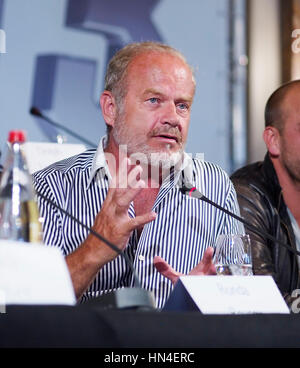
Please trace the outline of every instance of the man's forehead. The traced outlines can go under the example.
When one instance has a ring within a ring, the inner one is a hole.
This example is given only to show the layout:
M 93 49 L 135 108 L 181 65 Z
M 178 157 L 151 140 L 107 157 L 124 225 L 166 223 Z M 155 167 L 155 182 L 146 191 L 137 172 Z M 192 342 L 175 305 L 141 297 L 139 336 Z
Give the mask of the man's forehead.
M 128 68 L 127 78 L 127 82 L 129 85 L 133 82 L 150 83 L 145 89 L 151 89 L 151 83 L 160 82 L 162 84 L 172 82 L 179 85 L 181 84 L 187 87 L 189 83 L 192 90 L 191 93 L 194 94 L 195 84 L 191 69 L 186 62 L 177 56 L 169 53 L 148 52 L 135 57 Z
M 300 83 L 296 85 L 292 86 L 286 93 L 281 103 L 282 110 L 287 112 L 290 113 L 300 110 Z
M 128 69 L 128 72 L 136 72 L 141 71 L 141 72 L 145 71 L 149 69 L 153 72 L 159 72 L 162 70 L 169 70 L 173 68 L 177 69 L 176 73 L 177 73 L 179 77 L 188 74 L 192 74 L 191 68 L 189 66 L 185 61 L 178 56 L 178 55 L 166 52 L 162 52 L 148 51 L 149 52 L 142 53 L 136 56 L 131 62 Z
M 158 88 L 146 88 L 144 89 L 142 94 L 144 97 L 151 96 L 159 96 L 163 98 L 165 97 L 165 91 L 162 89 Z M 191 93 L 189 93 L 181 94 L 179 98 L 183 101 L 192 102 L 193 100 L 194 94 L 194 90 L 192 90 Z

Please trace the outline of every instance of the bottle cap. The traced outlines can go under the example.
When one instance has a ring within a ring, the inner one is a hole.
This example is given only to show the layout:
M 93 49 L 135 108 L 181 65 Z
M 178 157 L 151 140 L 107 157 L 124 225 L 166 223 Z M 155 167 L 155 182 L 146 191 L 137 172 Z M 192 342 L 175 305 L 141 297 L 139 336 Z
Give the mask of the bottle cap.
M 10 131 L 8 137 L 8 142 L 13 143 L 17 142 L 21 143 L 25 142 L 25 132 L 20 130 L 12 130 L 14 131 Z

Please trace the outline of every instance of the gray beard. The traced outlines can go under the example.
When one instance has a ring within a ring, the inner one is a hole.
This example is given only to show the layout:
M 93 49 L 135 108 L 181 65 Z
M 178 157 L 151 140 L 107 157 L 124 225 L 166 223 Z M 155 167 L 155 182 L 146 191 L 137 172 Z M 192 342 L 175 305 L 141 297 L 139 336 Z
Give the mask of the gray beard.
M 183 149 L 176 152 L 161 151 L 155 152 L 153 150 L 149 150 L 149 147 L 145 145 L 145 147 L 139 147 L 139 152 L 131 153 L 130 156 L 131 162 L 139 162 L 141 165 L 146 166 L 148 165 L 152 167 L 159 167 L 163 169 L 169 169 L 175 166 L 181 162 L 183 157 Z M 128 144 L 128 152 L 134 152 Z
M 111 133 L 115 141 L 123 152 L 130 157 L 132 163 L 137 162 L 145 166 L 149 166 L 157 168 L 161 168 L 164 170 L 181 164 L 183 159 L 184 149 L 182 144 L 178 151 L 174 152 L 170 152 L 170 145 L 167 143 L 164 151 L 159 150 L 155 151 L 147 145 L 143 143 L 138 143 L 138 136 L 135 140 L 128 134 L 128 130 L 122 118 L 119 116 Z

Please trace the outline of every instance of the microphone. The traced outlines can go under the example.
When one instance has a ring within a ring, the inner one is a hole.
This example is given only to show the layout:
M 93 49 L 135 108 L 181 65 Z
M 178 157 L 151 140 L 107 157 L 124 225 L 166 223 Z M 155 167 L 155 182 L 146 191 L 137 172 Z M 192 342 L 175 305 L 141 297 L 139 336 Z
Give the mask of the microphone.
M 74 132 L 68 128 L 60 124 L 55 122 L 48 117 L 43 114 L 37 107 L 31 107 L 30 112 L 30 114 L 35 116 L 41 118 L 47 122 L 51 125 L 64 131 L 70 135 L 74 137 L 85 144 L 93 148 L 94 148 L 98 147 L 92 142 Z
M 3 167 L 0 163 L 0 177 L 1 179 L 1 175 L 3 170 Z M 0 152 L 0 159 L 1 157 L 1 150 Z
M 155 309 L 154 299 L 151 292 L 142 288 L 132 263 L 127 254 L 122 251 L 114 244 L 79 220 L 74 216 L 62 208 L 39 191 L 35 190 L 36 194 L 71 219 L 87 230 L 104 243 L 119 255 L 123 256 L 127 265 L 129 266 L 135 280 L 137 287 L 118 289 L 101 295 L 89 300 L 84 304 L 98 306 L 105 309 L 117 307 L 115 308 L 148 309 Z
M 0 180 L 1 182 L 1 178 L 3 170 L 3 167 L 0 163 Z M 0 159 L 1 157 L 1 150 L 0 152 Z
M 182 193 L 190 197 L 199 199 L 204 201 L 215 207 L 230 216 L 243 223 L 247 228 L 255 233 L 260 236 L 265 237 L 275 242 L 284 247 L 294 254 L 300 257 L 300 252 L 294 249 L 287 244 L 280 241 L 268 233 L 263 231 L 259 230 L 243 218 L 228 210 L 214 202 L 205 196 L 192 185 L 188 183 L 183 185 L 180 189 Z

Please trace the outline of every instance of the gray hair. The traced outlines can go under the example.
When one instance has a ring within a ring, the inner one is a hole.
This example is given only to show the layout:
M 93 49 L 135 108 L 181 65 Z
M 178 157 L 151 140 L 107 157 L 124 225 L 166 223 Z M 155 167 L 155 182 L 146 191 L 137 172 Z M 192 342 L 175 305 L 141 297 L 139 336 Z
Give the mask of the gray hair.
M 149 42 L 132 43 L 127 45 L 116 53 L 110 61 L 108 65 L 106 74 L 105 79 L 105 90 L 110 91 L 115 97 L 118 108 L 121 108 L 123 100 L 127 92 L 127 86 L 126 81 L 127 73 L 129 65 L 134 58 L 139 55 L 145 53 L 150 52 L 167 53 L 178 57 L 189 67 L 193 75 L 193 70 L 186 60 L 184 56 L 178 51 L 172 47 L 159 42 L 147 41 Z M 194 83 L 195 83 L 194 77 L 193 79 Z

